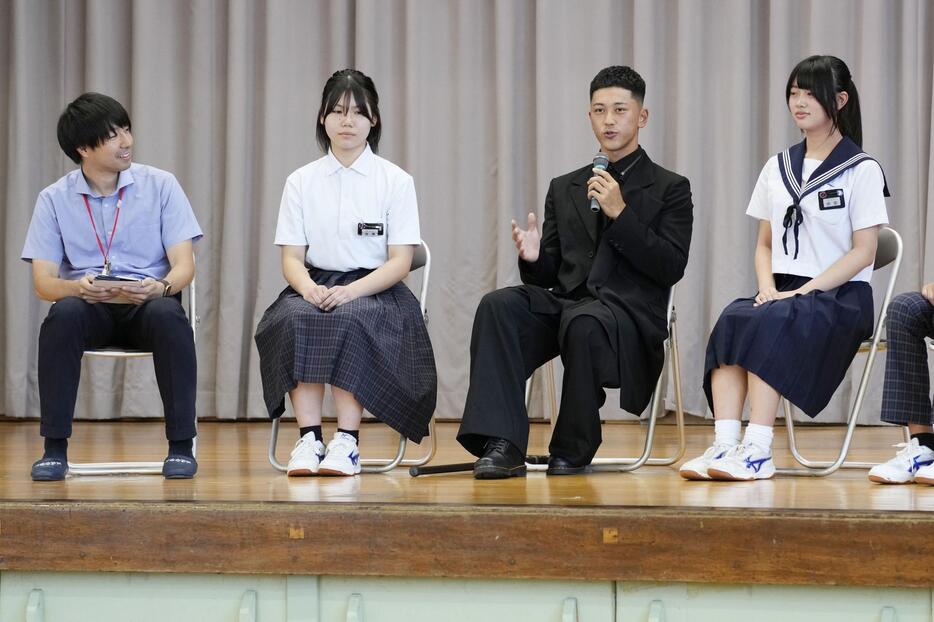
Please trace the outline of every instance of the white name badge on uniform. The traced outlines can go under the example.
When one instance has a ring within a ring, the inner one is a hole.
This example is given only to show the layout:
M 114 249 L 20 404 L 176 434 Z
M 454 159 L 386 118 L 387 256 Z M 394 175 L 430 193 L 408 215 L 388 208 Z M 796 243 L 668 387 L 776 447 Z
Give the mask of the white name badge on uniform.
M 820 210 L 840 209 L 845 207 L 844 193 L 843 189 L 831 189 L 829 190 L 821 191 L 818 193 L 819 205 Z

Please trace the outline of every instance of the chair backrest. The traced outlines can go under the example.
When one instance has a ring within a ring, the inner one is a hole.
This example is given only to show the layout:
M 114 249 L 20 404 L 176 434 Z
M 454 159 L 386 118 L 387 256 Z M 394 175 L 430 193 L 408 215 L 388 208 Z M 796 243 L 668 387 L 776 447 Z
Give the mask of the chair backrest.
M 901 255 L 902 249 L 902 241 L 900 235 L 893 229 L 887 226 L 883 226 L 879 231 L 878 242 L 874 265 L 874 270 L 877 270 L 888 265 Z
M 670 333 L 673 317 L 675 313 L 674 305 L 674 301 L 676 289 L 676 285 L 672 285 L 670 289 L 667 304 L 666 318 L 667 320 L 667 328 Z
M 877 345 L 881 338 L 881 333 L 885 323 L 889 304 L 893 294 L 895 283 L 899 274 L 903 251 L 902 237 L 893 229 L 884 225 L 880 230 L 874 267 L 877 270 L 890 264 L 892 266 L 885 292 L 874 329 L 872 339 L 873 344 Z
M 419 246 L 415 248 L 411 266 L 410 272 L 420 269 L 423 270 L 419 295 L 419 302 L 423 317 L 427 320 L 427 296 L 431 264 L 431 255 L 430 250 L 426 242 L 422 240 Z

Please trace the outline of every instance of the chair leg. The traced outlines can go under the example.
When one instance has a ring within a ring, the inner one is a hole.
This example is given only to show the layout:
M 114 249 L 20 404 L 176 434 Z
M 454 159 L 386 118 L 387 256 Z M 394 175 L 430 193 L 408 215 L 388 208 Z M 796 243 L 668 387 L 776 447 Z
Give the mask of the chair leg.
M 162 475 L 163 461 L 116 461 L 112 462 L 80 463 L 68 462 L 69 474 L 77 476 L 125 475 Z M 192 452 L 193 456 L 197 458 L 197 421 L 195 421 L 196 435 L 193 439 Z
M 546 383 L 546 387 L 550 408 L 549 414 L 550 430 L 553 437 L 558 415 L 557 394 L 557 389 L 554 358 L 547 363 L 548 380 Z
M 406 448 L 407 440 L 405 436 L 400 434 L 398 448 L 395 457 L 389 460 L 383 459 L 361 459 L 362 473 L 383 473 L 391 470 L 402 463 Z
M 822 477 L 833 473 L 840 468 L 853 468 L 864 469 L 873 467 L 875 463 L 853 462 L 846 463 L 845 459 L 848 453 L 866 390 L 876 354 L 878 350 L 881 331 L 877 330 L 872 342 L 859 384 L 856 399 L 853 405 L 849 416 L 843 444 L 836 459 L 832 461 L 811 461 L 806 459 L 799 453 L 795 442 L 794 425 L 791 408 L 787 401 L 782 398 L 786 419 L 786 425 L 789 441 L 789 447 L 796 460 L 806 468 L 778 468 L 775 473 L 783 475 Z
M 89 476 L 104 475 L 115 475 L 162 474 L 163 462 L 128 461 L 126 462 L 75 463 L 69 462 L 69 473 L 73 475 Z
M 665 346 L 666 356 L 666 364 L 670 366 L 674 384 L 676 415 L 676 424 L 678 432 L 678 448 L 674 455 L 663 458 L 649 458 L 654 441 L 654 427 L 658 413 L 662 409 L 663 401 L 661 394 L 663 373 L 665 373 L 665 366 L 661 372 L 652 398 L 649 424 L 643 454 L 637 458 L 597 458 L 591 463 L 600 468 L 594 470 L 631 471 L 644 465 L 653 466 L 668 466 L 680 461 L 686 451 L 686 439 L 684 419 L 683 399 L 676 326 L 675 318 L 672 318 L 669 334 L 669 339 Z M 614 466 L 618 468 L 601 468 Z
M 362 471 L 366 473 L 380 473 L 389 471 L 398 466 L 420 466 L 425 464 L 433 458 L 437 448 L 434 417 L 429 424 L 429 448 L 425 455 L 420 459 L 403 460 L 407 444 L 405 436 L 400 435 L 396 456 L 390 459 L 364 459 L 360 462 L 363 466 Z M 276 418 L 272 422 L 272 428 L 268 448 L 268 459 L 271 466 L 281 472 L 287 472 L 287 465 L 280 463 L 276 456 L 280 419 Z
M 437 448 L 435 424 L 435 419 L 433 415 L 429 423 L 429 431 L 428 436 L 429 444 L 426 453 L 420 459 L 404 459 L 400 464 L 403 466 L 423 466 L 429 463 L 434 458 Z
M 280 423 L 280 418 L 273 418 L 271 432 L 268 448 L 268 460 L 273 468 L 283 473 L 287 471 L 287 465 L 280 463 L 276 457 L 276 453 L 278 438 Z
M 595 472 L 606 471 L 623 472 L 632 471 L 639 468 L 648 461 L 654 440 L 655 427 L 659 411 L 663 405 L 662 388 L 664 376 L 664 364 L 662 371 L 659 375 L 650 403 L 650 411 L 646 435 L 642 453 L 638 458 L 596 458 L 592 460 L 590 469 Z M 668 347 L 666 343 L 666 356 L 668 353 Z

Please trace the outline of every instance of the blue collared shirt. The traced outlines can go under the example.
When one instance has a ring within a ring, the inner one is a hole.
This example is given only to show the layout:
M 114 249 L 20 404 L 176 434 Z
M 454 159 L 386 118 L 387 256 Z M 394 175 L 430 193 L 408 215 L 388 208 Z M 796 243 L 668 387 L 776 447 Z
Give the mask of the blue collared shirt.
M 80 169 L 72 171 L 42 191 L 39 195 L 28 230 L 21 258 L 30 263 L 34 258 L 60 264 L 60 278 L 71 280 L 79 279 L 86 273 L 101 273 L 104 259 L 92 226 L 83 196 L 87 198 L 98 234 L 105 249 L 113 228 L 119 191 L 123 188 L 123 198 L 110 253 L 112 272 L 115 276 L 163 278 L 170 270 L 166 249 L 185 240 L 198 241 L 203 235 L 186 195 L 172 174 L 150 166 L 135 163 L 119 174 L 116 192 L 104 197 L 94 194 Z

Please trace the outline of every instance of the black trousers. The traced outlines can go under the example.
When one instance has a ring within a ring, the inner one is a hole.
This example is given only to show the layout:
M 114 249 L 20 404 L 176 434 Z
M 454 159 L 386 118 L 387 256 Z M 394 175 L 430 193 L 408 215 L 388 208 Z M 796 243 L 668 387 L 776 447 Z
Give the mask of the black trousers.
M 179 297 L 156 298 L 141 305 L 100 303 L 90 304 L 77 297 L 67 297 L 55 303 L 41 326 L 39 338 L 38 377 L 42 436 L 52 438 L 68 438 L 71 434 L 83 353 L 87 350 L 110 346 L 133 348 L 152 352 L 157 381 L 164 408 L 167 438 L 171 441 L 191 439 L 195 434 L 196 357 L 192 331 Z
M 603 387 L 619 387 L 619 370 L 615 344 L 610 341 L 600 321 L 588 315 L 576 315 L 567 326 L 562 344 L 558 338 L 562 310 L 547 313 L 533 312 L 530 307 L 529 293 L 523 286 L 498 290 L 484 296 L 475 315 L 471 340 L 470 382 L 458 440 L 472 455 L 481 456 L 488 437 L 506 438 L 525 453 L 528 447 L 529 425 L 524 399 L 525 382 L 537 367 L 560 354 L 565 370 L 559 414 L 549 448 L 550 454 L 562 457 L 577 465 L 590 464 L 602 440 L 599 410 L 606 398 Z

